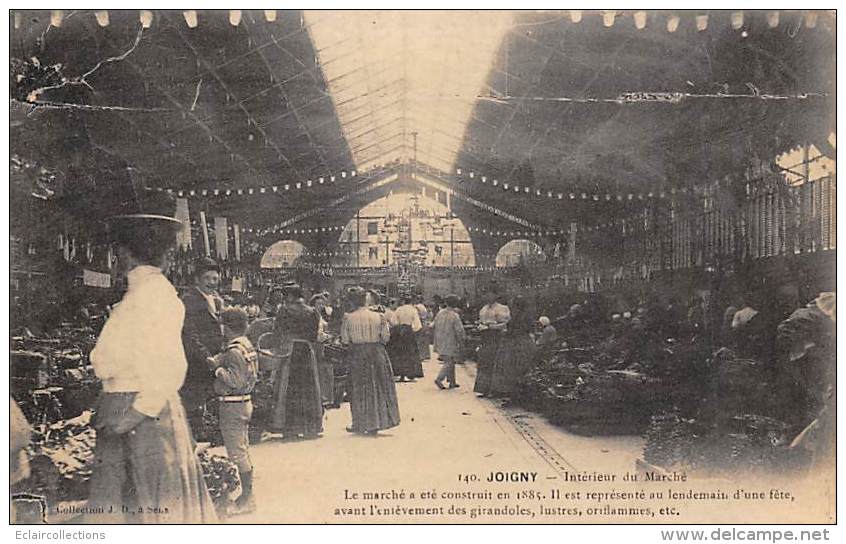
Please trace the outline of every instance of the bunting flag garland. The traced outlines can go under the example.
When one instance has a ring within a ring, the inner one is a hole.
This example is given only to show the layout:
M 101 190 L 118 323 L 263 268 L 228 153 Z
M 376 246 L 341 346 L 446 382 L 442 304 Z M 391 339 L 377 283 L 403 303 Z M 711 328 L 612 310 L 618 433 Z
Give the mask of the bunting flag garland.
M 671 34 L 682 25 L 682 15 L 686 21 L 692 20 L 697 31 L 702 32 L 709 28 L 709 14 L 684 12 L 680 15 L 674 13 L 667 15 L 642 10 L 634 11 L 600 10 L 567 10 L 571 24 L 579 24 L 587 17 L 599 18 L 604 28 L 611 28 L 624 23 L 620 22 L 629 19 L 638 31 L 650 28 L 657 29 L 662 28 Z M 794 13 L 807 29 L 815 29 L 821 13 L 826 13 L 821 10 L 791 10 L 787 13 Z M 747 19 L 743 10 L 730 13 L 729 25 L 735 32 L 749 28 L 750 24 Z M 201 25 L 202 21 L 198 16 L 198 10 L 184 10 L 182 13 L 186 27 L 194 29 Z M 50 16 L 50 25 L 55 28 L 61 28 L 66 17 L 64 10 L 52 10 Z M 109 10 L 96 10 L 92 13 L 99 26 L 104 27 L 110 26 Z M 144 28 L 151 28 L 153 21 L 153 12 L 149 10 L 139 10 L 139 18 Z M 766 12 L 766 20 L 769 28 L 777 28 L 780 23 L 779 11 Z M 242 10 L 228 10 L 228 21 L 234 27 L 239 27 L 242 17 Z M 277 10 L 262 10 L 266 23 L 274 23 L 278 20 Z M 14 14 L 14 30 L 20 29 L 23 23 L 23 18 L 17 10 Z
M 621 193 L 601 192 L 603 193 L 573 192 L 563 192 L 517 185 L 509 182 L 502 182 L 497 179 L 471 171 L 465 173 L 459 166 L 456 170 L 456 176 L 459 176 L 458 183 L 464 182 L 463 174 L 470 179 L 492 187 L 497 187 L 505 191 L 511 191 L 521 196 L 542 197 L 550 199 L 567 200 L 614 201 L 620 202 L 625 201 L 652 199 L 664 199 L 670 196 L 703 193 L 698 187 L 692 190 L 685 188 L 676 189 L 672 188 L 666 191 L 656 191 Z
M 182 190 L 170 188 L 158 187 L 156 191 L 165 192 L 175 195 L 180 198 L 213 197 L 237 197 L 263 195 L 274 193 L 280 193 L 312 188 L 317 185 L 324 185 L 328 182 L 335 183 L 339 176 L 343 179 L 352 181 L 359 173 L 355 170 L 348 171 L 344 170 L 338 175 L 321 176 L 316 180 L 310 179 L 269 186 L 242 187 L 236 188 L 222 187 Z

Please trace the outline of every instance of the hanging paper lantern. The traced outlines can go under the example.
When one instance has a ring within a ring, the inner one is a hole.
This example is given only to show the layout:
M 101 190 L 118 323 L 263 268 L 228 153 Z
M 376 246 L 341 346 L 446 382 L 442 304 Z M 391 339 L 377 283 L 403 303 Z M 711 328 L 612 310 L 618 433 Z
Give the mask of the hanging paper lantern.
M 62 26 L 64 18 L 64 10 L 52 10 L 50 18 L 50 25 L 54 27 L 59 28 Z
M 607 28 L 613 26 L 616 16 L 616 11 L 611 10 L 607 10 L 602 12 L 603 20 L 603 25 Z
M 191 28 L 196 28 L 198 24 L 198 19 L 196 10 L 187 10 L 183 12 L 184 18 L 188 27 Z
M 95 12 L 95 17 L 99 26 L 104 27 L 109 26 L 109 14 L 107 10 L 103 10 Z
M 731 25 L 734 30 L 739 30 L 743 26 L 744 16 L 743 11 L 739 11 L 731 13 Z
M 703 31 L 707 29 L 709 16 L 706 14 L 704 15 L 697 15 L 695 19 L 696 21 L 696 27 L 699 32 Z
M 240 23 L 242 14 L 240 10 L 229 10 L 229 21 L 231 25 L 237 27 Z
M 570 18 L 573 23 L 579 23 L 582 19 L 582 11 L 580 10 L 569 10 Z
M 775 28 L 779 25 L 780 11 L 772 11 L 767 14 L 767 23 L 770 28 Z
M 812 29 L 816 27 L 818 15 L 816 12 L 810 11 L 805 16 L 805 24 L 807 28 Z
M 667 23 L 667 31 L 671 33 L 675 32 L 678 28 L 680 22 L 680 18 L 676 15 L 673 15 L 668 18 Z
M 18 30 L 21 26 L 23 18 L 22 19 L 22 14 L 18 12 L 14 12 L 14 29 Z
M 634 20 L 636 28 L 640 30 L 645 28 L 647 20 L 647 15 L 645 11 L 638 11 L 634 13 Z

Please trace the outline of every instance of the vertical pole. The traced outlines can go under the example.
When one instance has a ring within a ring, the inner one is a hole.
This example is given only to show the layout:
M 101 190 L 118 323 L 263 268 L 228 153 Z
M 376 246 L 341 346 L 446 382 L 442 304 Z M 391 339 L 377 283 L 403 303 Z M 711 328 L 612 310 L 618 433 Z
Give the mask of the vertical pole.
M 450 266 L 454 268 L 454 225 L 451 225 L 450 233 Z
M 360 210 L 358 210 L 356 214 L 356 247 L 355 245 L 356 251 L 356 267 L 360 269 Z

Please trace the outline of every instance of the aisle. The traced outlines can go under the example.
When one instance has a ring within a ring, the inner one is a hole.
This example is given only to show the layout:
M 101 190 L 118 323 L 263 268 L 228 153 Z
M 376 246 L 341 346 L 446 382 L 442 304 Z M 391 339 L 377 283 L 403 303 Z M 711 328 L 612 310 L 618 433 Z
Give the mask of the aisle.
M 560 479 L 563 471 L 604 470 L 618 472 L 632 468 L 643 444 L 638 437 L 586 438 L 571 435 L 524 411 L 500 408 L 501 402 L 477 398 L 472 391 L 475 369 L 474 364 L 458 365 L 457 374 L 461 389 L 441 391 L 432 383 L 440 365 L 431 359 L 424 364 L 426 378 L 413 383 L 397 384 L 402 424 L 374 438 L 349 434 L 344 430 L 350 421 L 348 405 L 326 412 L 324 437 L 319 440 L 286 442 L 270 440 L 254 446 L 252 452 L 256 473 L 255 488 L 258 510 L 253 514 L 230 519 L 237 523 L 310 522 L 378 522 L 379 518 L 335 517 L 333 509 L 352 505 L 344 500 L 344 490 L 381 492 L 393 489 L 405 491 L 491 489 L 491 483 L 468 484 L 459 482 L 459 474 L 476 474 L 481 481 L 494 471 L 536 473 L 536 485 Z M 407 521 L 437 521 L 433 519 L 407 517 Z M 534 484 L 495 484 L 508 487 Z

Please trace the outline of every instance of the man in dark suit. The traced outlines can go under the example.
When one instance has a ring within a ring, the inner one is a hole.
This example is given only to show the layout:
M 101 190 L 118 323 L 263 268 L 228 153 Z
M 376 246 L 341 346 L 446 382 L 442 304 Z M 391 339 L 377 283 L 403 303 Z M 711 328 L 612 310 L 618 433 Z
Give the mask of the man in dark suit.
M 182 337 L 183 345 L 188 363 L 188 367 L 184 385 L 180 391 L 194 437 L 200 442 L 207 434 L 203 426 L 203 413 L 206 402 L 214 395 L 213 390 L 214 375 L 210 369 L 207 359 L 222 351 L 224 340 L 219 317 L 223 302 L 217 292 L 220 276 L 219 269 L 215 261 L 209 258 L 204 258 L 197 264 L 194 275 L 194 285 L 183 294 L 182 300 L 185 307 L 185 316 Z

